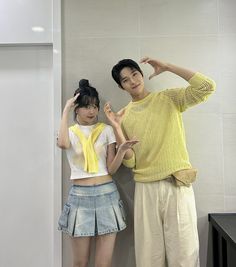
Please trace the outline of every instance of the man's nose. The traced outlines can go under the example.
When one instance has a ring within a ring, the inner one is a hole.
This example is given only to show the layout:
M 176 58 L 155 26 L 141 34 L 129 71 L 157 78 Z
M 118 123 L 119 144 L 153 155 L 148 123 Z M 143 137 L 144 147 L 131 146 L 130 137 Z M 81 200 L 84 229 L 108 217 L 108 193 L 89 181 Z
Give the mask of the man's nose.
M 131 85 L 132 84 L 136 83 L 135 82 L 134 78 L 130 78 Z

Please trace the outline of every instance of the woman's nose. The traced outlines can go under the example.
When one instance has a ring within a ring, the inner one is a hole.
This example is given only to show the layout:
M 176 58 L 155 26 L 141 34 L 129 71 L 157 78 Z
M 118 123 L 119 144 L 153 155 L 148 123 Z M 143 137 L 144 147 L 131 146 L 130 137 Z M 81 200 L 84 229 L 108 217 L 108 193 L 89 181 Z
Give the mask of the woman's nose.
M 90 113 L 94 113 L 96 109 L 96 108 L 92 106 L 89 106 L 89 111 Z

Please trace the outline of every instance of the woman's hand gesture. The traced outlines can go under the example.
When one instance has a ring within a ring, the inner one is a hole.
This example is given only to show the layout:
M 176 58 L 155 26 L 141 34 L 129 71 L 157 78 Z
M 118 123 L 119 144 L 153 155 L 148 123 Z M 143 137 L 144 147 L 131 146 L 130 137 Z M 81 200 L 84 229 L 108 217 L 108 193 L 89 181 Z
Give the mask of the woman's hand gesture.
M 139 142 L 137 139 L 134 138 L 130 140 L 127 140 L 120 145 L 118 149 L 123 152 L 125 152 L 129 149 L 130 149 L 136 144 Z
M 125 110 L 124 109 L 119 112 L 116 113 L 112 111 L 111 107 L 109 102 L 107 102 L 104 106 L 104 112 L 106 116 L 109 121 L 109 122 L 112 126 L 112 127 L 116 128 L 121 126 L 121 124 L 123 117 L 125 113 Z
M 80 94 L 79 92 L 78 94 L 77 94 L 73 97 L 67 100 L 64 110 L 70 111 L 71 109 L 76 107 L 76 106 L 75 102 Z

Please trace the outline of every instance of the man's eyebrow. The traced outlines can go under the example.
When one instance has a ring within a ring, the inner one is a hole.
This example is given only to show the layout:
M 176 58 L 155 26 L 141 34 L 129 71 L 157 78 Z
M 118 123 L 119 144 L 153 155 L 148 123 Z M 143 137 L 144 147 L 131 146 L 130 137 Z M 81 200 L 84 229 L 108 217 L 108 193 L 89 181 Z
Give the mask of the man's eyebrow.
M 137 69 L 133 69 L 135 68 L 131 69 L 131 74 L 137 71 Z M 129 77 L 125 76 L 123 77 L 121 77 L 121 81 Z
M 125 80 L 127 77 L 126 75 L 125 77 L 121 77 L 121 81 Z

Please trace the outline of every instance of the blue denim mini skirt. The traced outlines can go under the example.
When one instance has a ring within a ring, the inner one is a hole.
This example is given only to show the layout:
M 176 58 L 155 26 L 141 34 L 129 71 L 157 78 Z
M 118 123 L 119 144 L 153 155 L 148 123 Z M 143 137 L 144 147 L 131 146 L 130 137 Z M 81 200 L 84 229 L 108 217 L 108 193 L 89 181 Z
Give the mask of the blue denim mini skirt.
M 87 186 L 73 185 L 70 190 L 67 202 L 64 206 L 58 223 L 59 225 L 59 229 L 73 237 L 86 236 L 93 236 L 106 234 L 120 231 L 126 228 L 126 222 L 124 207 L 115 183 L 112 181 L 107 183 L 93 186 Z

